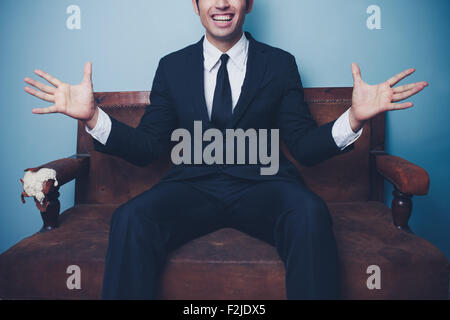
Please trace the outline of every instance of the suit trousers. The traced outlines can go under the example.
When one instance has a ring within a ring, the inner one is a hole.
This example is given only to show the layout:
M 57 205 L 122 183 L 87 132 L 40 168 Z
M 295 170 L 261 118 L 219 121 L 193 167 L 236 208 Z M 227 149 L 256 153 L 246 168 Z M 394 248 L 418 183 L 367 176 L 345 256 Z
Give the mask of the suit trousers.
M 246 180 L 221 173 L 180 181 L 163 181 L 118 207 L 112 214 L 102 291 L 102 299 L 157 299 L 158 280 L 164 268 L 168 253 L 186 242 L 224 227 L 231 227 L 275 246 L 286 270 L 286 294 L 288 299 L 337 299 L 339 294 L 338 261 L 336 243 L 332 228 L 332 220 L 326 203 L 300 181 L 279 180 L 259 181 Z

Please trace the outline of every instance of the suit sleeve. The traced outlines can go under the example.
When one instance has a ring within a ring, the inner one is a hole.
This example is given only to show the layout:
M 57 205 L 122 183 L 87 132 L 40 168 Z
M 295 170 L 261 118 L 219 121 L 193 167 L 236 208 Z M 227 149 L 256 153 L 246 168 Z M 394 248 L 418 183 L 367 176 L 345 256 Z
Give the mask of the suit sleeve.
M 163 58 L 159 64 L 156 72 L 150 96 L 151 105 L 146 106 L 145 112 L 136 128 L 130 126 L 112 117 L 111 117 L 111 131 L 105 145 L 94 139 L 94 147 L 96 151 L 119 157 L 137 166 L 145 166 L 157 160 L 162 153 L 168 149 L 171 133 L 175 128 L 177 124 L 177 118 L 172 106 L 169 89 L 165 76 Z
M 304 100 L 304 92 L 298 68 L 294 56 L 290 55 L 285 78 L 285 88 L 277 119 L 281 139 L 283 140 L 293 157 L 301 164 L 307 166 L 312 166 L 317 164 L 336 155 L 348 152 L 354 148 L 353 143 L 342 150 L 338 147 L 332 135 L 332 128 L 336 120 L 334 120 L 328 123 L 318 126 L 311 114 L 308 106 Z

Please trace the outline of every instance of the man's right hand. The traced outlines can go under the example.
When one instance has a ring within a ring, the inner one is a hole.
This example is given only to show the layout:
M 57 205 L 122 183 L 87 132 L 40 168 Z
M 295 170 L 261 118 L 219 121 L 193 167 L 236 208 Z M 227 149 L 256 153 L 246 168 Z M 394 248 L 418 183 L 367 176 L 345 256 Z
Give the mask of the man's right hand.
M 46 73 L 41 70 L 35 70 L 35 73 L 53 85 L 53 87 L 25 77 L 24 81 L 29 84 L 40 90 L 39 91 L 29 87 L 25 87 L 26 92 L 43 100 L 54 104 L 45 108 L 35 108 L 31 111 L 36 114 L 62 113 L 78 120 L 85 121 L 86 125 L 91 129 L 95 127 L 98 116 L 98 109 L 95 105 L 94 100 L 92 78 L 92 63 L 86 62 L 84 69 L 84 76 L 82 82 L 77 85 L 73 85 L 67 84 Z

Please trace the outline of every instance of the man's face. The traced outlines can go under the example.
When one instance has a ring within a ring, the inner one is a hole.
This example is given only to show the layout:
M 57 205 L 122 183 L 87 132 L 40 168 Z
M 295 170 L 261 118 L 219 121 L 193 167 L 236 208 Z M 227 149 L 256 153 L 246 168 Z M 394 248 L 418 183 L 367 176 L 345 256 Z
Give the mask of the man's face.
M 241 33 L 245 18 L 246 13 L 249 13 L 253 4 L 253 0 L 250 0 L 248 8 L 247 9 L 246 0 L 199 0 L 197 5 L 197 0 L 192 0 L 195 12 L 199 15 L 202 23 L 209 35 L 220 41 L 232 39 Z

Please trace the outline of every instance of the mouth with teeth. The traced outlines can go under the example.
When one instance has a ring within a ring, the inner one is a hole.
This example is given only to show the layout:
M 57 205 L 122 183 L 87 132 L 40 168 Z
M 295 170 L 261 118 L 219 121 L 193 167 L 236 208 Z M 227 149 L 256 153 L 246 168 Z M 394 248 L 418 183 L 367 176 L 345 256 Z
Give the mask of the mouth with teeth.
M 222 27 L 226 27 L 230 25 L 234 17 L 234 15 L 232 14 L 214 14 L 216 15 L 212 15 L 212 19 L 217 26 Z

